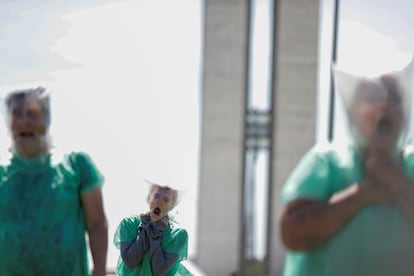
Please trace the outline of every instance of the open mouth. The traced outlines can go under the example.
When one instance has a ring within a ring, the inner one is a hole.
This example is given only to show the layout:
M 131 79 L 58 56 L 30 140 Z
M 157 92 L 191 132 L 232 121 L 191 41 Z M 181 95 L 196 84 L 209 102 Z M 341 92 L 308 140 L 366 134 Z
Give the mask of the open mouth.
M 390 119 L 388 118 L 383 118 L 379 120 L 377 126 L 377 130 L 379 134 L 386 135 L 390 134 L 392 131 L 392 123 Z
M 18 139 L 21 141 L 32 141 L 35 137 L 35 136 L 34 132 L 28 131 L 23 131 L 19 133 L 18 134 Z
M 34 137 L 34 133 L 32 132 L 28 132 L 24 131 L 26 132 L 20 132 L 19 135 L 21 138 L 32 138 Z
M 156 215 L 160 215 L 161 213 L 161 209 L 157 207 L 153 209 L 153 213 Z

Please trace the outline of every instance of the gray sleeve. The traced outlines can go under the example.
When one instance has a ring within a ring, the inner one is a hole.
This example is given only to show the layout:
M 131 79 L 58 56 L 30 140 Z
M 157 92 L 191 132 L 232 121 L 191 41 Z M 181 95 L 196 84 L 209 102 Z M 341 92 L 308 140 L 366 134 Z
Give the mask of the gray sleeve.
M 151 266 L 152 272 L 154 276 L 159 276 L 163 275 L 171 269 L 174 265 L 178 259 L 178 255 L 173 253 L 167 253 L 162 250 L 160 244 L 161 246 L 161 239 L 160 237 L 155 239 L 150 239 L 149 243 L 150 257 Z
M 122 242 L 120 245 L 121 257 L 126 266 L 130 269 L 134 268 L 140 263 L 149 247 L 146 231 L 141 230 L 139 233 L 136 240 L 130 243 L 126 242 Z

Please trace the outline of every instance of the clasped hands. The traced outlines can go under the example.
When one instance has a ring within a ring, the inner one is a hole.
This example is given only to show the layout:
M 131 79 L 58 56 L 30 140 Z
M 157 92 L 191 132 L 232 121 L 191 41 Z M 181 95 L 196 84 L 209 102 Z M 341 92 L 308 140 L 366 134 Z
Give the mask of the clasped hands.
M 409 186 L 410 180 L 403 170 L 403 165 L 400 159 L 400 156 L 392 156 L 389 152 L 375 151 L 364 154 L 363 160 L 363 169 L 365 173 L 365 177 L 360 184 L 360 191 L 368 202 L 373 203 L 391 203 L 396 201 L 400 195 L 404 193 Z
M 149 214 L 142 214 L 141 217 L 141 223 L 139 227 L 140 235 L 143 233 L 148 237 L 152 239 L 156 239 L 160 238 L 164 229 L 168 226 L 169 220 L 167 216 L 163 218 L 156 221 L 152 221 Z

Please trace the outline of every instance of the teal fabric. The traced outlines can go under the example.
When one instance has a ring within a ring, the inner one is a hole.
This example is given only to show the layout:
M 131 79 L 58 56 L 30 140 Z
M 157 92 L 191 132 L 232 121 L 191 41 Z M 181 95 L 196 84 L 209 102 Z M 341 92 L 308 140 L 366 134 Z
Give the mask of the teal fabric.
M 392 205 L 372 205 L 364 208 L 337 234 L 320 248 L 306 252 L 297 252 L 288 250 L 286 254 L 284 276 L 290 276 L 372 276 L 407 275 L 402 272 L 411 263 L 414 256 L 414 236 L 403 219 L 398 209 Z M 363 176 L 359 154 L 352 145 L 345 147 L 338 147 L 331 145 L 317 145 L 306 154 L 287 180 L 282 190 L 282 200 L 285 205 L 296 198 L 307 198 L 319 200 L 326 200 L 335 193 L 361 180 Z M 414 151 L 412 145 L 407 145 L 404 149 L 402 159 L 402 165 L 409 176 L 414 180 Z
M 88 275 L 87 249 L 85 239 L 85 232 L 84 217 L 80 199 L 81 194 L 102 184 L 103 177 L 87 154 L 79 152 L 74 152 L 58 157 L 47 155 L 36 158 L 25 158 L 13 155 L 9 163 L 0 168 L 0 275 L 54 275 Z
M 170 220 L 170 225 L 163 231 L 162 236 L 161 248 L 165 252 L 177 254 L 179 257 L 176 263 L 165 275 L 168 276 L 183 276 L 192 275 L 180 262 L 187 258 L 188 240 L 188 235 L 185 229 L 178 227 L 178 225 Z M 138 233 L 138 228 L 141 223 L 141 218 L 137 215 L 122 219 L 114 234 L 114 244 L 119 250 L 121 242 L 132 242 L 136 240 Z M 149 252 L 146 252 L 142 261 L 138 265 L 137 267 L 131 270 L 124 264 L 121 257 L 119 257 L 116 271 L 116 275 L 123 276 L 131 275 L 136 276 L 149 276 L 153 275 L 151 269 Z

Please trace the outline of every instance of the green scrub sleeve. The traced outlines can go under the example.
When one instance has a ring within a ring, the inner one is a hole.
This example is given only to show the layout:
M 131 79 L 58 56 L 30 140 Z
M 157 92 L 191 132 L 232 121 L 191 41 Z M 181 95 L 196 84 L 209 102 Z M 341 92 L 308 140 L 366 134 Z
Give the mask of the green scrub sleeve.
M 81 194 L 90 190 L 98 186 L 102 186 L 104 181 L 104 177 L 99 170 L 89 155 L 83 152 L 77 152 L 71 154 L 70 158 L 72 165 L 74 169 L 78 175 L 80 183 L 79 190 Z
M 305 198 L 319 200 L 327 199 L 331 194 L 331 187 L 332 187 L 328 157 L 328 152 L 320 149 L 316 146 L 308 151 L 293 170 L 291 173 L 282 189 L 281 195 L 283 204 L 285 205 L 291 201 L 300 198 Z
M 113 244 L 117 247 L 116 248 L 120 249 L 121 243 L 129 243 L 134 242 L 137 236 L 137 234 L 138 228 L 141 222 L 139 218 L 137 217 L 132 217 L 128 218 L 125 218 L 121 221 L 116 230 L 114 236 Z

